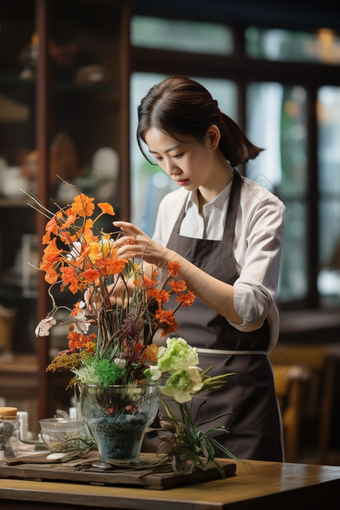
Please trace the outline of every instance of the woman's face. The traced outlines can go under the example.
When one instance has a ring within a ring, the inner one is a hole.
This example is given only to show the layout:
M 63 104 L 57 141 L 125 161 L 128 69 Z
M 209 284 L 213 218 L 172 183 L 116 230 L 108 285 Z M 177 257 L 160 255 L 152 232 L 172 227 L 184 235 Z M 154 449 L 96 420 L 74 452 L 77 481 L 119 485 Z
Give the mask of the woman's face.
M 217 177 L 214 168 L 216 161 L 215 152 L 211 147 L 211 141 L 208 135 L 206 144 L 202 144 L 189 136 L 179 136 L 179 140 L 153 127 L 146 132 L 145 138 L 149 151 L 156 159 L 160 167 L 180 186 L 184 187 L 186 190 L 191 191 L 201 187 L 208 188 L 212 187 Z

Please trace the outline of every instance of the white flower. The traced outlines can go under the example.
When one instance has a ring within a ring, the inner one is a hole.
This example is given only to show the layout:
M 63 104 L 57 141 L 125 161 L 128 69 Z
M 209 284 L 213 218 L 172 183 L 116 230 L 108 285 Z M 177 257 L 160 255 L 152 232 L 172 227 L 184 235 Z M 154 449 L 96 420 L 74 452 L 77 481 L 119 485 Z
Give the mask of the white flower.
M 47 317 L 40 322 L 35 330 L 36 337 L 41 336 L 49 336 L 49 331 L 53 325 L 57 323 L 56 319 L 53 317 Z
M 74 327 L 75 325 L 75 330 L 78 334 L 82 334 L 86 335 L 89 329 L 90 325 L 90 323 L 86 321 L 85 312 L 84 310 L 79 310 L 76 316 L 75 315 Z
M 170 397 L 174 398 L 178 403 L 183 403 L 192 400 L 192 396 L 198 391 L 202 388 L 203 384 L 201 373 L 201 369 L 195 366 L 191 366 L 185 369 L 181 369 L 171 375 L 167 381 L 165 386 L 160 388 L 163 394 Z
M 149 370 L 148 372 L 151 377 L 151 380 L 158 380 L 161 376 L 162 373 L 157 366 L 150 366 Z
M 78 258 L 80 256 L 81 252 L 81 242 L 77 241 L 76 241 L 72 243 L 72 248 L 70 252 L 67 256 L 66 258 L 69 260 L 74 260 Z
M 118 368 L 121 369 L 125 368 L 126 364 L 127 363 L 125 359 L 118 358 L 117 357 L 114 361 Z
M 79 304 L 78 311 L 77 315 L 74 316 L 74 321 L 75 330 L 78 334 L 82 334 L 86 335 L 88 332 L 90 325 L 90 323 L 86 321 L 86 310 L 82 310 L 86 305 L 85 301 L 80 301 Z

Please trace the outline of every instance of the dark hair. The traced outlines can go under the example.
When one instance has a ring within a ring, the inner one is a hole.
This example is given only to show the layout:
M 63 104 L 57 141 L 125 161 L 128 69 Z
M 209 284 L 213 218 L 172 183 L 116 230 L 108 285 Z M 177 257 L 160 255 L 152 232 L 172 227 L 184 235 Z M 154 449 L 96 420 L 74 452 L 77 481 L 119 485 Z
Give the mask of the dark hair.
M 189 135 L 199 142 L 204 143 L 207 131 L 211 125 L 215 125 L 219 128 L 221 136 L 219 146 L 222 153 L 233 167 L 246 162 L 251 159 L 255 159 L 262 150 L 251 143 L 242 130 L 233 120 L 219 109 L 217 101 L 213 99 L 210 93 L 200 83 L 182 76 L 172 76 L 153 86 L 142 100 L 138 108 L 138 118 L 137 139 L 139 147 L 146 159 L 148 158 L 143 149 L 141 141 L 145 142 L 145 134 L 152 126 L 178 139 L 178 135 Z

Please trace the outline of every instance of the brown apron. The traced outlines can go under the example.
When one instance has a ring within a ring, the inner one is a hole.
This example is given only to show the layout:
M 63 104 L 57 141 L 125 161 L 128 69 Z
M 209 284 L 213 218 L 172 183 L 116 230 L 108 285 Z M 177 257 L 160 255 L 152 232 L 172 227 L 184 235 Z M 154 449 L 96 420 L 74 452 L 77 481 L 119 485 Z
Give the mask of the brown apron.
M 266 319 L 261 328 L 250 332 L 242 332 L 236 329 L 221 315 L 197 297 L 190 308 L 178 309 L 175 316 L 180 326 L 175 336 L 184 338 L 189 344 L 198 348 L 201 369 L 205 369 L 214 364 L 209 375 L 216 375 L 235 372 L 220 389 L 198 395 L 193 399 L 192 412 L 194 417 L 199 405 L 207 400 L 198 413 L 198 423 L 202 423 L 226 412 L 234 413 L 235 418 L 229 433 L 215 438 L 238 458 L 269 461 L 282 461 L 281 422 L 274 386 L 273 371 L 265 351 L 269 344 L 269 327 Z M 233 250 L 237 212 L 240 199 L 242 179 L 235 169 L 223 237 L 222 241 L 198 239 L 182 236 L 178 234 L 185 209 L 185 203 L 176 222 L 169 240 L 167 247 L 179 254 L 209 275 L 233 286 L 238 276 Z M 231 420 L 230 415 L 201 426 L 198 430 L 206 430 L 218 425 L 229 427 Z M 168 307 L 173 309 L 177 305 L 173 294 Z M 225 456 L 220 450 L 216 450 L 217 457 Z

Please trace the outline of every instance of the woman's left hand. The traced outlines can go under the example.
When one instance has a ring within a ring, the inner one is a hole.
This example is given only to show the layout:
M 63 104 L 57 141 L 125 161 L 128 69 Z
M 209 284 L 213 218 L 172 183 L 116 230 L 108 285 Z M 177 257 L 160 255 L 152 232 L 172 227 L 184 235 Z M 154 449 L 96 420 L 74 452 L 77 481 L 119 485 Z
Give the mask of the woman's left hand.
M 161 246 L 154 241 L 137 227 L 129 222 L 117 221 L 112 224 L 122 229 L 127 235 L 118 239 L 115 243 L 118 248 L 117 255 L 122 258 L 134 258 L 141 259 L 148 263 L 158 266 L 166 263 L 171 259 L 168 259 L 169 251 L 168 249 Z

